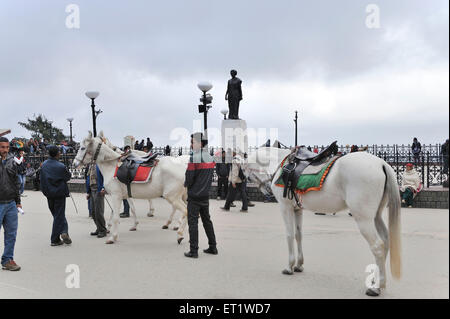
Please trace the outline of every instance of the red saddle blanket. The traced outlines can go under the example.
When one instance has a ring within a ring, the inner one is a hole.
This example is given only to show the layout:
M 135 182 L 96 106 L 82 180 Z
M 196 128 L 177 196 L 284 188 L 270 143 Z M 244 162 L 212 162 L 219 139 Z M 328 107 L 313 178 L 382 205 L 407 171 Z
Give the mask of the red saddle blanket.
M 137 170 L 136 175 L 133 180 L 132 183 L 147 183 L 149 180 L 151 176 L 152 168 L 154 167 L 139 166 Z M 119 167 L 116 167 L 114 178 L 117 178 L 117 172 Z

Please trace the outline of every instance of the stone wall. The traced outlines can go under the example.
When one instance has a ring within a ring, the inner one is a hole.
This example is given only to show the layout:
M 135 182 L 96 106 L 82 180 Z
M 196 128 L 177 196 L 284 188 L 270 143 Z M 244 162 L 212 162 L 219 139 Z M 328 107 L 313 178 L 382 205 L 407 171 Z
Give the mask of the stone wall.
M 443 189 L 439 190 L 424 190 L 419 193 L 414 200 L 413 207 L 420 208 L 430 208 L 449 209 L 449 193 L 448 189 Z

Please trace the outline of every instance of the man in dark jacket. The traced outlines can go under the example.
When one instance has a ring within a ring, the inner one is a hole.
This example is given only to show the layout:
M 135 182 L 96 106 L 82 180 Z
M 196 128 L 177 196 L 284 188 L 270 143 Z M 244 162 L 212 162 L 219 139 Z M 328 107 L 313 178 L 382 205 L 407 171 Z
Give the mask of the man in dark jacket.
M 71 174 L 67 169 L 63 163 L 59 162 L 60 153 L 58 148 L 55 146 L 50 146 L 48 150 L 50 157 L 44 163 L 41 170 L 40 177 L 41 190 L 47 198 L 49 208 L 54 218 L 51 239 L 51 246 L 58 246 L 64 244 L 71 244 L 72 242 L 68 233 L 68 225 L 65 214 L 66 197 L 69 197 L 69 191 L 67 183 L 71 179 Z
M 210 219 L 209 210 L 209 193 L 211 186 L 214 168 L 215 164 L 212 157 L 204 147 L 204 142 L 202 133 L 195 133 L 191 135 L 191 144 L 192 152 L 185 176 L 185 182 L 184 186 L 187 187 L 188 195 L 188 220 L 190 243 L 190 251 L 184 254 L 187 257 L 194 258 L 198 258 L 198 217 L 200 215 L 208 240 L 209 248 L 204 250 L 205 253 L 216 255 L 218 252 L 216 246 L 216 240 L 214 232 L 213 224 Z
M 94 221 L 97 229 L 89 234 L 93 236 L 97 236 L 97 238 L 101 238 L 105 237 L 107 233 L 106 224 L 104 217 L 104 203 L 105 189 L 104 187 L 103 176 L 94 161 L 90 166 L 88 174 L 87 189 L 87 198 L 91 200 L 91 207 L 92 217 Z
M 146 145 L 149 153 L 153 148 L 153 144 L 150 139 L 150 138 L 147 137 L 147 140 Z
M 231 163 L 226 163 L 226 153 L 223 149 L 222 154 L 221 161 L 216 163 L 216 173 L 218 177 L 218 184 L 217 199 L 221 198 L 222 200 L 226 199 L 228 192 L 228 178 L 231 168 Z M 223 189 L 223 194 L 222 192 Z
M 0 212 L 0 229 L 2 225 L 4 229 L 4 244 L 5 246 L 3 254 L 1 258 L 2 269 L 6 270 L 15 271 L 20 270 L 20 266 L 16 264 L 13 257 L 18 225 L 18 208 L 22 208 L 19 192 L 20 187 L 17 172 L 17 167 L 14 161 L 14 157 L 9 154 L 10 142 L 4 137 L 0 137 Z

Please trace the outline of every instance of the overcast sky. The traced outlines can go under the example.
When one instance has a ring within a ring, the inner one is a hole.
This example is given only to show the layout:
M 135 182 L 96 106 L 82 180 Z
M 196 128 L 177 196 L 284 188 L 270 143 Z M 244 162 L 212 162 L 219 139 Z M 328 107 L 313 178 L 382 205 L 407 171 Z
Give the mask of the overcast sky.
M 228 107 L 224 97 L 230 69 L 236 69 L 242 81 L 243 98 L 239 116 L 247 121 L 247 126 L 256 129 L 277 128 L 280 141 L 288 145 L 294 145 L 294 111 L 299 110 L 299 144 L 327 144 L 334 140 L 341 144 L 409 144 L 416 135 L 422 143 L 442 143 L 449 135 L 449 0 L 325 1 L 208 0 L 124 1 L 1 0 L 0 5 L 0 128 L 11 128 L 13 136 L 31 136 L 16 123 L 41 112 L 69 135 L 68 117 L 74 117 L 73 128 L 76 141 L 82 139 L 92 127 L 90 100 L 83 94 L 88 90 L 98 90 L 100 94 L 95 103 L 104 111 L 98 116 L 97 127 L 117 145 L 122 146 L 124 135 L 132 135 L 139 139 L 150 137 L 155 145 L 188 143 L 177 139 L 177 132 L 193 130 L 194 120 L 201 121 L 203 116 L 197 109 L 199 94 L 197 83 L 204 80 L 212 82 L 213 107 L 208 116 L 208 127 L 220 128 L 222 116 L 220 110 Z M 67 28 L 66 19 L 74 13 L 65 11 L 68 4 L 75 4 L 79 7 L 80 28 Z M 377 13 L 372 10 L 366 12 L 367 5 L 373 3 L 379 10 L 379 28 L 368 28 L 366 21 Z

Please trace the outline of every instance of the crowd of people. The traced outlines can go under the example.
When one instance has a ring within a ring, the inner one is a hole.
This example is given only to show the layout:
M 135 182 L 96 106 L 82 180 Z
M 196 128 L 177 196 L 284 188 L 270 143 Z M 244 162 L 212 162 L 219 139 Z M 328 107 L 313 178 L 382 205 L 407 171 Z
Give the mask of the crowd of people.
M 48 155 L 48 146 L 55 146 L 60 149 L 62 154 L 72 154 L 76 153 L 77 149 L 77 143 L 73 142 L 64 141 L 64 140 L 57 143 L 52 144 L 47 141 L 48 140 L 36 138 L 31 138 L 29 139 L 12 139 L 10 142 L 10 151 L 13 153 L 23 150 L 26 154 L 33 155 Z
M 15 140 L 10 142 L 6 137 L 0 137 L 0 222 L 5 234 L 5 248 L 1 259 L 2 269 L 16 271 L 21 269 L 14 261 L 14 249 L 17 233 L 17 212 L 22 208 L 21 199 L 24 195 L 25 180 L 30 179 L 35 190 L 41 190 L 47 200 L 49 209 L 54 218 L 50 240 L 51 247 L 72 243 L 68 230 L 68 225 L 65 215 L 65 202 L 69 194 L 68 183 L 72 175 L 65 165 L 60 162 L 60 156 L 66 152 L 62 146 L 47 145 L 36 140 L 29 140 L 26 145 L 22 145 Z M 198 218 L 201 218 L 208 239 L 209 247 L 203 251 L 214 255 L 218 253 L 214 229 L 209 213 L 209 197 L 214 171 L 217 175 L 217 200 L 226 200 L 222 210 L 227 211 L 236 206 L 233 202 L 240 196 L 242 203 L 241 212 L 247 213 L 250 206 L 255 206 L 249 200 L 247 189 L 248 171 L 247 154 L 233 151 L 231 163 L 227 159 L 227 154 L 222 148 L 215 154 L 210 154 L 204 146 L 203 133 L 196 133 L 191 136 L 191 152 L 185 178 L 185 185 L 188 195 L 188 220 L 190 243 L 190 250 L 184 256 L 198 259 Z M 104 216 L 104 203 L 105 189 L 101 172 L 96 164 L 92 163 L 86 170 L 86 190 L 90 214 L 97 228 L 90 234 L 99 238 L 105 237 L 107 233 Z M 423 188 L 420 177 L 414 167 L 421 153 L 421 143 L 414 137 L 412 148 L 415 164 L 408 163 L 402 177 L 402 182 L 399 189 L 403 206 L 412 207 L 414 198 Z M 31 153 L 48 152 L 48 159 L 35 168 L 24 157 L 26 149 Z M 440 154 L 443 158 L 443 172 L 448 174 L 449 139 L 442 146 Z M 143 140 L 135 145 L 135 149 L 150 152 L 154 146 L 148 137 L 146 145 Z M 366 151 L 354 145 L 350 152 Z M 170 145 L 165 148 L 166 155 L 170 155 Z M 129 204 L 124 200 L 125 211 Z M 123 213 L 120 217 L 129 217 Z

